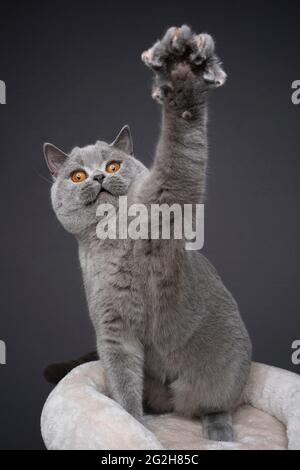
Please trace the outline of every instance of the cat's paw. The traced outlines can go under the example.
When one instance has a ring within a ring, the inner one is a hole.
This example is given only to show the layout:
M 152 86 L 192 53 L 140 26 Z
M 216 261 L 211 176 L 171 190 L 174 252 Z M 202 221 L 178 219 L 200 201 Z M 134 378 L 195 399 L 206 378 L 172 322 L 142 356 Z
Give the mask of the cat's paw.
M 155 43 L 152 48 L 146 51 L 142 54 L 142 59 L 145 64 L 155 72 L 159 86 L 154 87 L 153 93 L 153 97 L 160 102 L 162 98 L 161 94 L 172 89 L 177 81 L 188 81 L 192 80 L 197 81 L 201 80 L 204 86 L 208 87 L 218 87 L 223 85 L 226 80 L 226 74 L 223 70 L 220 62 L 215 53 L 215 44 L 213 38 L 209 35 L 205 33 L 197 35 L 193 33 L 189 26 L 184 25 L 181 27 L 173 27 L 169 28 L 163 38 Z

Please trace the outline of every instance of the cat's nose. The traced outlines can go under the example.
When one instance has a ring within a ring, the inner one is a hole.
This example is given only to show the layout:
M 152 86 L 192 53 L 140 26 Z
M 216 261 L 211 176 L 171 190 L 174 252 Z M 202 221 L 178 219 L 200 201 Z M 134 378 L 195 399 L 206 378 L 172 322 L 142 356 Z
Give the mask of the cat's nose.
M 98 173 L 94 175 L 93 178 L 93 179 L 101 184 L 104 178 L 105 177 L 103 173 Z

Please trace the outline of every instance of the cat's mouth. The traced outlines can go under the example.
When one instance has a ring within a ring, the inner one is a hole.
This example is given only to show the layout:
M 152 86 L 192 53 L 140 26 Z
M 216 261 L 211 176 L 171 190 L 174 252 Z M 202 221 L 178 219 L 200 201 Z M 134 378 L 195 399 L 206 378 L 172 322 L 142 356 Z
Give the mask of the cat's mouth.
M 98 201 L 102 194 L 103 195 L 112 195 L 112 193 L 111 192 L 107 190 L 102 187 L 98 192 L 96 196 L 91 200 L 86 203 L 87 208 L 88 207 L 94 204 Z

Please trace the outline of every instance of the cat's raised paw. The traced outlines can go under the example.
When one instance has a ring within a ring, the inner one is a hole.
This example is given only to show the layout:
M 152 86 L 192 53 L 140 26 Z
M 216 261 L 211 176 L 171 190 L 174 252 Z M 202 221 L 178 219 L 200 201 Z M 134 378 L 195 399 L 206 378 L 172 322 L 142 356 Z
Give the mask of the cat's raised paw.
M 210 35 L 203 33 L 198 35 L 193 33 L 189 26 L 184 25 L 180 27 L 173 27 L 169 28 L 161 40 L 159 40 L 148 50 L 142 54 L 142 59 L 145 64 L 154 71 L 160 82 L 160 86 L 172 89 L 172 84 L 179 80 L 183 81 L 185 80 L 202 79 L 204 84 L 210 87 L 218 87 L 224 84 L 226 80 L 226 74 L 223 70 L 220 62 L 215 53 L 215 44 L 213 39 Z M 157 89 L 154 93 L 154 98 L 161 101 L 161 90 Z

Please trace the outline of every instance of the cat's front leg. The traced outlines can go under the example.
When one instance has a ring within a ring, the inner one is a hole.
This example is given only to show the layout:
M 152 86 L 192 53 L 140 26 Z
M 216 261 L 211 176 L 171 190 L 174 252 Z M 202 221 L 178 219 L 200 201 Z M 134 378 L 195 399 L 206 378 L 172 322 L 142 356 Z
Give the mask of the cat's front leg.
M 106 320 L 106 323 L 101 325 L 101 332 L 97 338 L 97 342 L 98 352 L 105 370 L 107 383 L 112 398 L 117 402 L 129 413 L 141 422 L 143 421 L 143 372 L 144 356 L 143 347 L 139 340 L 134 337 L 127 329 L 124 325 L 122 320 L 117 316 L 112 316 L 110 320 Z
M 205 33 L 197 35 L 187 26 L 169 28 L 163 38 L 155 43 L 153 47 L 143 53 L 142 58 L 144 62 L 154 73 L 153 98 L 162 104 L 162 127 L 153 167 L 147 182 L 143 186 L 143 199 L 165 203 L 197 203 L 202 200 L 205 191 L 207 158 L 207 109 L 206 102 L 208 89 L 219 87 L 225 83 L 226 75 L 215 52 L 215 46 L 213 38 Z

